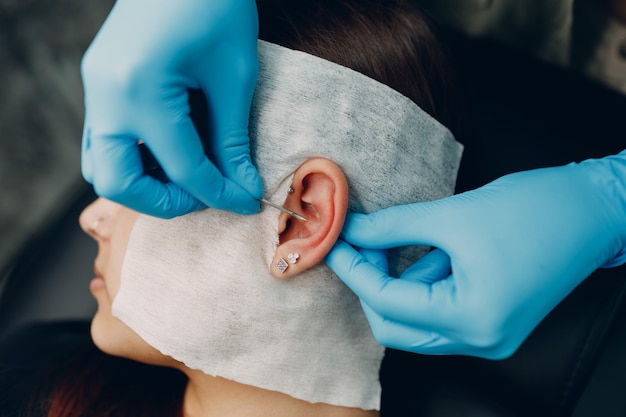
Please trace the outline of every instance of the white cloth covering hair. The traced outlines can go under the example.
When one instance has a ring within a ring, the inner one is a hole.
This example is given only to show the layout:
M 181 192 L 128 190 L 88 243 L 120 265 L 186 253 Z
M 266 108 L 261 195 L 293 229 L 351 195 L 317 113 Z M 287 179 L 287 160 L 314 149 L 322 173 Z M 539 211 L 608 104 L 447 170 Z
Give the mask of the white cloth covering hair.
M 140 215 L 131 234 L 121 276 L 121 286 L 113 304 L 113 313 L 156 349 L 204 373 L 282 393 L 310 402 L 379 410 L 381 393 L 379 369 L 385 351 L 373 337 L 358 300 L 324 263 L 286 281 L 273 278 L 268 271 L 276 246 L 279 211 L 266 206 L 259 215 L 243 216 L 210 208 L 168 221 Z M 264 181 L 265 197 L 282 204 L 296 168 L 310 157 L 326 157 L 337 163 L 345 172 L 350 186 L 349 210 L 367 213 L 387 206 L 442 198 L 453 192 L 462 146 L 455 141 L 450 131 L 401 94 L 361 74 L 311 55 L 259 41 L 260 74 L 251 112 L 250 133 L 252 155 Z M 397 271 L 424 254 L 424 248 L 410 248 L 390 256 L 390 266 Z

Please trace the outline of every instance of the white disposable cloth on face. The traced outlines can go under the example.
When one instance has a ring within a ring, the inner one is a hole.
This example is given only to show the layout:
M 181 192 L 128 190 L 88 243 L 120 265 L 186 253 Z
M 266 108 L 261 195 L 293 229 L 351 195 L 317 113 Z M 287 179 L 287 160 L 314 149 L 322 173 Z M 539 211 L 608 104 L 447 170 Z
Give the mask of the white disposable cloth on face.
M 381 389 L 378 374 L 384 350 L 374 339 L 356 296 L 323 263 L 289 280 L 274 279 L 268 271 L 276 246 L 279 211 L 266 206 L 260 214 L 247 217 L 211 208 L 169 221 L 142 215 L 138 218 L 130 238 L 122 272 L 120 289 L 113 303 L 113 313 L 151 345 L 192 368 L 238 382 L 284 393 L 304 401 L 379 410 Z M 251 152 L 265 184 L 265 197 L 282 205 L 296 168 L 310 157 L 326 157 L 337 163 L 346 173 L 350 187 L 349 206 L 350 211 L 369 212 L 393 205 L 437 199 L 452 194 L 462 149 L 447 129 L 401 94 L 359 73 L 311 55 L 259 41 L 260 75 L 252 106 L 250 126 Z M 390 271 L 398 271 L 424 253 L 425 248 L 410 248 L 390 255 Z

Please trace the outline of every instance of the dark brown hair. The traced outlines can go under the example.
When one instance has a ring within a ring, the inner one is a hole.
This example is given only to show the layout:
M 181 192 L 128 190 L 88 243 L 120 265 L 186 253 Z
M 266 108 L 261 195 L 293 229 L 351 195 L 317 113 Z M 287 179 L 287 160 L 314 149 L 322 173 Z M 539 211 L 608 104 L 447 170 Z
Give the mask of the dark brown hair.
M 182 412 L 182 402 L 188 378 L 183 373 L 175 369 L 148 365 L 127 359 L 108 355 L 99 350 L 92 342 L 89 331 L 91 323 L 68 321 L 34 323 L 22 326 L 4 339 L 0 345 L 0 416 L 8 417 L 180 417 Z
M 131 417 L 155 417 L 159 416 L 182 417 L 182 401 L 187 380 L 183 373 L 175 369 L 153 366 L 122 358 L 109 356 L 92 345 L 79 352 L 72 359 L 70 365 L 57 382 L 53 385 L 48 406 L 47 417 L 83 417 L 87 416 L 102 417 L 108 416 Z
M 464 113 L 456 76 L 448 53 L 434 24 L 424 11 L 404 0 L 355 0 L 351 1 L 319 0 L 314 2 L 306 1 L 267 2 L 259 3 L 259 38 L 311 54 L 353 69 L 389 86 L 412 100 L 428 113 L 455 133 L 463 129 L 461 125 Z
M 313 54 L 353 69 L 392 87 L 412 100 L 424 110 L 455 132 L 457 125 L 459 104 L 451 65 L 431 23 L 423 13 L 404 1 L 336 0 L 289 0 L 283 3 L 265 1 L 258 4 L 261 39 Z M 180 416 L 186 378 L 178 371 L 141 364 L 136 362 L 106 355 L 90 345 L 64 363 L 58 377 L 46 380 L 31 398 L 29 416 L 66 417 L 93 416 L 134 416 Z

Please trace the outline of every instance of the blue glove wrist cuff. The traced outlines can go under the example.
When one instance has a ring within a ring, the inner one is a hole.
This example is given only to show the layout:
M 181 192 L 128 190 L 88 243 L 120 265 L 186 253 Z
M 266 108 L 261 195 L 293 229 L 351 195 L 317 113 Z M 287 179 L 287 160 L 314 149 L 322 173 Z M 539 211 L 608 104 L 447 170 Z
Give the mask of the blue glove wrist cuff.
M 617 219 L 616 237 L 620 245 L 617 254 L 607 261 L 600 267 L 607 268 L 623 265 L 626 261 L 626 149 L 615 155 L 611 155 L 599 160 L 606 166 L 607 170 L 602 172 L 606 175 L 607 180 L 602 182 L 609 199 L 614 202 L 616 210 Z

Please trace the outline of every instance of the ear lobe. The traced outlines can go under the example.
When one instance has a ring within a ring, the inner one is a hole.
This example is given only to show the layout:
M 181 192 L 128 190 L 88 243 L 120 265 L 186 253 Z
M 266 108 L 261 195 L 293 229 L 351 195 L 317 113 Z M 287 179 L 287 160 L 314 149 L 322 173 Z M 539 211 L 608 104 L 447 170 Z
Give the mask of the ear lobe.
M 333 162 L 324 158 L 314 158 L 305 162 L 295 171 L 291 187 L 293 191 L 288 194 L 283 206 L 304 216 L 308 221 L 301 221 L 282 212 L 279 216 L 279 244 L 269 270 L 275 278 L 288 278 L 306 270 L 321 262 L 332 247 L 339 236 L 344 223 L 348 202 L 348 187 L 346 178 L 341 169 Z

